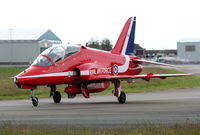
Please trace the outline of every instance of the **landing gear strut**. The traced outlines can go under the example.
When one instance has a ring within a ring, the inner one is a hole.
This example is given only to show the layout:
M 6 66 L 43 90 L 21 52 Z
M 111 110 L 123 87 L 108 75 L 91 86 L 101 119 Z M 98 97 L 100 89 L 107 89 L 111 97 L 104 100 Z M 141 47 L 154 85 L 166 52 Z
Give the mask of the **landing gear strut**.
M 50 93 L 50 97 L 53 96 L 53 99 L 54 103 L 60 103 L 61 99 L 61 95 L 59 91 L 56 91 L 56 85 L 52 85 L 51 87 L 50 85 L 51 90 Z
M 53 85 L 49 87 L 51 88 L 50 92 L 50 96 L 49 97 L 53 96 L 56 90 L 56 85 Z
M 38 98 L 35 96 L 35 90 L 33 89 L 32 88 L 31 93 L 32 105 L 35 107 L 37 107 L 39 102 Z
M 114 88 L 115 86 L 114 95 L 115 96 L 117 97 L 119 103 L 125 103 L 126 101 L 126 96 L 125 92 L 121 91 L 121 85 L 119 80 L 114 80 Z

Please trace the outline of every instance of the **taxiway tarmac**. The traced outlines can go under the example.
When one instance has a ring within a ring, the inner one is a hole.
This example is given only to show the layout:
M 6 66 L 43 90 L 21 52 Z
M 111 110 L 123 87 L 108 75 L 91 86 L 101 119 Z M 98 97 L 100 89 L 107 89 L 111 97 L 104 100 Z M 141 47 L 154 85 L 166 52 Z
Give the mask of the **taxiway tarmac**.
M 140 124 L 155 123 L 159 124 L 200 123 L 200 88 L 191 88 L 193 89 L 175 90 L 157 92 L 137 93 L 131 94 L 127 94 L 127 102 L 124 104 L 119 104 L 116 98 L 112 95 L 98 96 L 94 96 L 89 99 L 85 99 L 82 97 L 76 97 L 75 99 L 71 99 L 63 98 L 61 104 L 54 104 L 52 99 L 40 99 L 38 107 L 33 107 L 29 99 L 24 100 L 2 101 L 0 103 L 0 123 L 10 122 L 16 124 L 42 124 L 55 125 L 78 126 L 101 126 L 105 127 L 110 126 L 126 126 L 130 124 Z

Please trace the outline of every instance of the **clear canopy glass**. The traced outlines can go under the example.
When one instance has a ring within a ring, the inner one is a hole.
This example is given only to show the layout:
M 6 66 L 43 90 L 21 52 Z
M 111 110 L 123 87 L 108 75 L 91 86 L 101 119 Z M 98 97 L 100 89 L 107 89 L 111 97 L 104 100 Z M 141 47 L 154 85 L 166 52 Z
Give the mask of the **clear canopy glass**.
M 63 58 L 65 54 L 65 50 L 64 46 L 60 46 L 62 45 L 58 46 L 54 46 L 45 50 L 45 51 L 41 53 L 41 55 L 45 55 L 49 57 L 53 62 L 57 62 L 63 59 Z
M 65 54 L 64 58 L 66 58 L 73 54 L 74 54 L 80 51 L 80 47 L 78 46 L 67 46 L 65 50 Z
M 41 67 L 49 66 L 53 64 L 52 63 L 49 59 L 48 61 L 48 58 L 45 57 L 40 55 L 40 57 L 39 55 L 35 61 L 34 61 L 32 65 L 37 65 Z
M 47 66 L 53 65 L 53 63 L 55 63 L 70 56 L 71 55 L 76 53 L 80 51 L 80 47 L 78 46 L 74 46 L 70 45 L 66 46 L 60 45 L 56 45 L 58 46 L 53 46 L 47 49 L 40 54 L 33 63 L 32 65 L 37 65 L 42 67 Z

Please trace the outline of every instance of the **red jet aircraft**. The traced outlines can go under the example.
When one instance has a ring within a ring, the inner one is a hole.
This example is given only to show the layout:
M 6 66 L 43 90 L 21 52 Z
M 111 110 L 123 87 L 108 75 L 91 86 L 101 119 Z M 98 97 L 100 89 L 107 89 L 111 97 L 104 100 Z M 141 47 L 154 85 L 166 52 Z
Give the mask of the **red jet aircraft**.
M 187 76 L 190 74 L 155 74 L 151 73 L 143 75 L 140 74 L 143 68 L 142 66 L 142 62 L 154 64 L 165 65 L 169 66 L 169 64 L 166 64 L 143 60 L 140 58 L 134 55 L 134 41 L 135 33 L 136 17 L 130 17 L 125 24 L 119 37 L 114 48 L 109 52 L 93 49 L 84 46 L 68 45 L 55 45 L 47 49 L 38 56 L 31 66 L 13 78 L 16 85 L 20 88 L 27 89 L 31 89 L 31 97 L 33 106 L 38 106 L 38 99 L 35 95 L 35 90 L 37 86 L 41 85 L 45 85 L 51 88 L 50 92 L 50 96 L 53 96 L 54 103 L 60 103 L 61 99 L 61 95 L 59 91 L 56 91 L 56 85 L 67 84 L 67 86 L 64 91 L 68 94 L 68 98 L 74 98 L 78 94 L 82 94 L 85 98 L 89 98 L 91 93 L 100 92 L 105 90 L 109 87 L 111 82 L 114 84 L 114 97 L 115 95 L 120 103 L 125 103 L 126 99 L 126 94 L 121 90 L 121 86 L 120 81 L 123 80 L 130 82 L 134 79 L 140 78 L 148 81 L 152 78 L 159 78 L 163 79 L 167 77 L 183 76 Z

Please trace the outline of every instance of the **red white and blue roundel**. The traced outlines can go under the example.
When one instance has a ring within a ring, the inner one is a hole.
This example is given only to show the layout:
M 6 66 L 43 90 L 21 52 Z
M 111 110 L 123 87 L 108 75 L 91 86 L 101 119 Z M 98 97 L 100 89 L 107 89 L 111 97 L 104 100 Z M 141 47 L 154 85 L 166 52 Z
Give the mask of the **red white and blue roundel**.
M 116 75 L 118 74 L 118 65 L 115 64 L 113 67 L 113 74 Z

